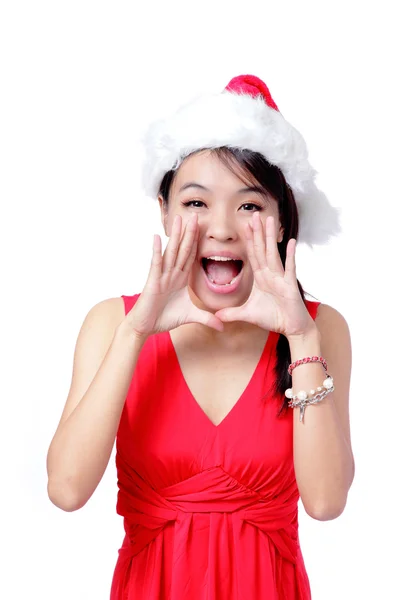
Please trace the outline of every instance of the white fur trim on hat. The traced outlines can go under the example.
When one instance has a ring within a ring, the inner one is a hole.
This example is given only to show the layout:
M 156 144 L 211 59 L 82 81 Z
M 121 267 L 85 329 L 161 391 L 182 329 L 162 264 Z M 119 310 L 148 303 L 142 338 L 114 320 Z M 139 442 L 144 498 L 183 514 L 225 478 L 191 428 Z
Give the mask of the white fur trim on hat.
M 145 151 L 145 159 L 143 173 L 143 182 L 145 193 L 153 198 L 157 197 L 162 179 L 167 171 L 178 168 L 185 157 L 198 150 L 225 146 L 246 149 L 261 153 L 269 162 L 280 169 L 293 192 L 299 212 L 299 228 L 298 243 L 315 244 L 326 244 L 331 237 L 339 234 L 340 230 L 339 218 L 340 210 L 331 205 L 323 192 L 316 187 L 315 180 L 316 172 L 308 161 L 308 151 L 304 139 L 297 129 L 284 119 L 281 113 L 267 105 L 262 96 L 253 97 L 247 94 L 230 92 L 225 89 L 222 93 L 204 94 L 195 98 L 183 106 L 168 118 L 155 121 L 149 128 L 143 140 Z

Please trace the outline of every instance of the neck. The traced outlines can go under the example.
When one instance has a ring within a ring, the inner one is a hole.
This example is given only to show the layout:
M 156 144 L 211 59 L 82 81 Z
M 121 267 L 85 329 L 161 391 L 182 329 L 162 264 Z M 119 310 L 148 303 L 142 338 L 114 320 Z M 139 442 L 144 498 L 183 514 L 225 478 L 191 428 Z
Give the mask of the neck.
M 224 331 L 220 332 L 199 323 L 193 323 L 188 326 L 193 334 L 198 339 L 204 343 L 208 343 L 225 348 L 230 347 L 230 348 L 239 347 L 245 342 L 251 338 L 255 343 L 257 339 L 263 340 L 267 338 L 268 332 L 254 324 L 239 321 L 229 322 L 224 323 Z M 193 303 L 199 308 L 204 310 L 208 310 L 207 308 L 194 293 L 189 287 L 189 292 Z

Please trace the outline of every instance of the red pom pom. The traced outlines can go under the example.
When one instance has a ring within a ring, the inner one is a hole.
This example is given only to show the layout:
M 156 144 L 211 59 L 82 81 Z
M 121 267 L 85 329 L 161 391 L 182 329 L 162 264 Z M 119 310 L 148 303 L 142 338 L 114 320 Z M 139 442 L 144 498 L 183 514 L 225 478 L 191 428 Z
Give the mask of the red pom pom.
M 253 97 L 256 97 L 262 95 L 267 105 L 279 112 L 279 110 L 271 95 L 267 85 L 259 78 L 253 75 L 241 75 L 233 78 L 228 84 L 225 89 L 232 92 L 237 93 L 247 94 Z

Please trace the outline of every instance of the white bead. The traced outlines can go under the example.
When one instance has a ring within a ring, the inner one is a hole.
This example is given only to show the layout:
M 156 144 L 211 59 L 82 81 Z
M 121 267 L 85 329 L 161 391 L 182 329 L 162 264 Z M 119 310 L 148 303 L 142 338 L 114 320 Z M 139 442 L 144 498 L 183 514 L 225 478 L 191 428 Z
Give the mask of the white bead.
M 331 389 L 333 386 L 333 380 L 330 378 L 328 378 L 324 380 L 323 385 L 326 389 Z
M 315 390 L 313 389 L 312 390 L 311 389 L 309 393 L 311 396 L 315 395 Z
M 285 392 L 285 393 L 286 398 L 290 398 L 289 399 L 293 398 L 293 390 L 290 388 L 288 388 Z
M 307 398 L 307 393 L 304 391 L 302 390 L 298 392 L 297 397 L 300 400 L 306 400 Z
M 324 389 L 322 387 L 318 387 L 317 390 L 317 392 L 320 392 Z

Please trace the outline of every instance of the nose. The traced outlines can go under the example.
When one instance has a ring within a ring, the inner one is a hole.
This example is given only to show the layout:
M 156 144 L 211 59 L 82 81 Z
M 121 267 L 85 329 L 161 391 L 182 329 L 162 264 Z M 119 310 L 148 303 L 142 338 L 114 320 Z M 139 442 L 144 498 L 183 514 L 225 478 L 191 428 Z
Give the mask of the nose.
M 205 234 L 208 239 L 212 239 L 221 242 L 234 241 L 238 239 L 238 234 L 235 219 L 224 210 L 219 210 L 217 211 L 211 211 L 203 225 L 205 230 Z

